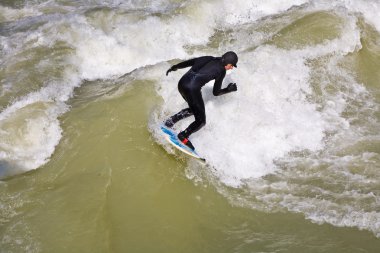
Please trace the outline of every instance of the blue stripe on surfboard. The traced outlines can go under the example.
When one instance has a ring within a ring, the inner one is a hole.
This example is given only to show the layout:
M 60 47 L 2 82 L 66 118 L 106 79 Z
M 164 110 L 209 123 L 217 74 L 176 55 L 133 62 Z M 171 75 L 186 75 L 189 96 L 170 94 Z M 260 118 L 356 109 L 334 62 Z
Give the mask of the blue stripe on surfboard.
M 178 138 L 176 133 L 172 130 L 164 126 L 161 126 L 161 129 L 164 133 L 168 135 L 171 142 L 175 145 L 179 147 L 196 156 L 197 158 L 202 159 L 197 153 L 197 152 L 191 149 L 187 146 L 182 143 Z
M 192 150 L 181 142 L 178 138 L 176 133 L 172 130 L 166 127 L 162 126 L 161 127 L 162 131 L 170 137 L 170 141 L 174 144 L 180 147 L 185 150 L 198 156 L 199 156 L 196 152 Z
M 166 134 L 170 136 L 176 136 L 175 132 L 174 132 L 168 128 L 163 126 L 161 126 L 161 130 Z

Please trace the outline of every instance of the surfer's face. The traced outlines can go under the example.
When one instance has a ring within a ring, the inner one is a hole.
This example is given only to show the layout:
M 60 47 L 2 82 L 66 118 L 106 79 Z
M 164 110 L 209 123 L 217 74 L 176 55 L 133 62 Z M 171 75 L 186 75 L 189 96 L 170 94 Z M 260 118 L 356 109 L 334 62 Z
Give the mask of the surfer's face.
M 234 68 L 235 67 L 231 64 L 227 64 L 225 67 L 225 70 L 230 70 Z

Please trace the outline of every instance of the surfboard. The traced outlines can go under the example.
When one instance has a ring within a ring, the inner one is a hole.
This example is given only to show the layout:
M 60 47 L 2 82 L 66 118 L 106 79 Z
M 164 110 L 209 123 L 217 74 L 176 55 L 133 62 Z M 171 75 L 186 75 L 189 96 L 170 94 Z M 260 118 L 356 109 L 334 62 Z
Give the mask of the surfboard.
M 188 155 L 201 160 L 201 161 L 205 161 L 205 159 L 199 156 L 199 155 L 196 151 L 191 149 L 185 145 L 178 139 L 177 134 L 175 131 L 165 126 L 161 126 L 161 130 L 164 134 L 165 135 L 165 139 L 172 145 L 179 150 Z

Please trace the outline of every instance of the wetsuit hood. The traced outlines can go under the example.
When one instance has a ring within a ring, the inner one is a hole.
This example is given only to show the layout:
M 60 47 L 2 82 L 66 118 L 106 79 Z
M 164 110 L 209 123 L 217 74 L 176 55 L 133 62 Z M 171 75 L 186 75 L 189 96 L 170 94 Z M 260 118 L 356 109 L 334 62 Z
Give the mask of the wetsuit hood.
M 238 57 L 236 53 L 232 51 L 228 51 L 230 52 L 226 52 L 222 57 L 222 61 L 225 67 L 227 64 L 231 64 L 235 67 L 237 67 Z

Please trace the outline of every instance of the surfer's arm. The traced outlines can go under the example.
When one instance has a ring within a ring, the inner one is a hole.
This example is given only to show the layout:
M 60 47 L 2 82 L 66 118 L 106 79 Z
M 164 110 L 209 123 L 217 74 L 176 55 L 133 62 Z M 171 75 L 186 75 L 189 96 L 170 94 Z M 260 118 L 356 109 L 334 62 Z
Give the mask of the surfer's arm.
M 170 74 L 169 73 L 169 72 L 178 70 L 179 69 L 180 69 L 193 66 L 195 63 L 195 59 L 190 59 L 172 66 L 171 67 L 168 71 L 167 69 L 166 75 Z
M 218 78 L 216 79 L 214 85 L 213 90 L 213 94 L 214 96 L 218 96 L 222 95 L 235 91 L 237 91 L 237 87 L 235 83 L 231 83 L 225 88 L 221 88 L 225 74 L 223 74 Z
M 180 69 L 188 67 L 195 67 L 195 71 L 199 70 L 201 68 L 206 64 L 215 58 L 211 56 L 201 56 L 203 57 L 194 58 L 177 64 L 172 66 L 172 68 Z
M 206 64 L 211 60 L 215 58 L 211 56 L 203 56 L 201 57 L 195 58 L 181 62 L 177 64 L 172 66 L 167 72 L 166 75 L 168 75 L 168 73 L 172 71 L 176 71 L 176 70 L 194 66 L 195 70 L 196 71 Z
M 171 69 L 173 69 L 175 72 L 175 70 L 184 68 L 193 66 L 195 63 L 195 59 L 192 59 L 184 61 L 172 66 Z

